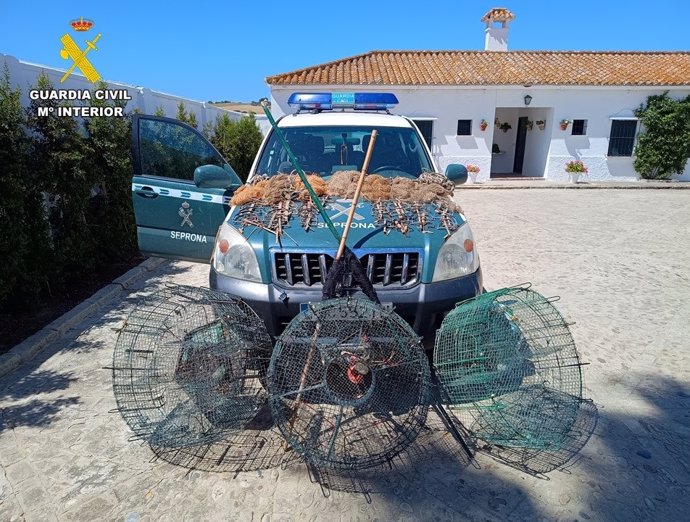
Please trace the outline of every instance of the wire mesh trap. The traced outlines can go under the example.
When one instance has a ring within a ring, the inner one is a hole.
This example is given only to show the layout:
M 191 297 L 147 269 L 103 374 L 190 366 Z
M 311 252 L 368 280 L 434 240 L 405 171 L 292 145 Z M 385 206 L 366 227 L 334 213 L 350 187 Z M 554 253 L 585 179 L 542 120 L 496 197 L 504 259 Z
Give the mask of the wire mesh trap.
M 350 470 L 372 467 L 388 461 L 414 441 L 425 424 L 429 401 L 430 371 L 428 361 L 414 332 L 399 316 L 367 300 L 342 297 L 315 304 L 292 320 L 275 346 L 268 374 L 268 388 L 273 419 L 292 448 L 311 465 Z
M 581 365 L 569 328 L 550 300 L 524 286 L 494 291 L 461 303 L 446 316 L 437 334 L 434 352 L 434 366 L 442 388 L 443 401 L 454 407 L 475 437 L 500 446 L 551 449 L 561 447 L 575 422 L 582 397 L 582 382 Z
M 163 289 L 149 296 L 130 313 L 116 343 L 113 359 L 113 388 L 119 410 L 134 433 L 155 447 L 185 447 L 211 442 L 245 426 L 268 400 L 261 382 L 265 377 L 270 358 L 271 342 L 262 320 L 244 303 L 223 293 L 192 287 L 176 286 Z

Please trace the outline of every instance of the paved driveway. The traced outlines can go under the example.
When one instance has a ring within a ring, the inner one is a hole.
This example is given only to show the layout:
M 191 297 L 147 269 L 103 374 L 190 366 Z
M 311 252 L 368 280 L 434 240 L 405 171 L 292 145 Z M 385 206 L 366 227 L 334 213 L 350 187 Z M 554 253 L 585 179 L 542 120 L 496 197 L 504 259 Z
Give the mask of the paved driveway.
M 541 474 L 559 462 L 532 459 L 530 473 L 508 466 L 483 451 L 471 464 L 432 414 L 429 428 L 411 449 L 385 469 L 350 477 L 308 470 L 283 450 L 276 432 L 263 432 L 259 447 L 255 438 L 236 437 L 231 448 L 219 444 L 204 451 L 155 455 L 142 442 L 129 440 L 132 435 L 115 409 L 108 370 L 117 331 L 140 293 L 109 303 L 32 361 L 0 380 L 0 520 L 304 520 L 330 519 L 429 520 L 686 520 L 690 511 L 690 458 L 686 447 L 690 436 L 690 191 L 620 190 L 475 190 L 461 192 L 458 198 L 473 223 L 488 289 L 529 281 L 543 294 L 563 297 L 557 305 L 565 317 L 577 323 L 571 328 L 585 362 L 586 391 L 597 406 L 584 409 L 573 448 L 590 438 L 579 454 L 557 469 Z M 171 263 L 146 282 L 145 292 L 168 281 L 205 286 L 208 268 L 187 263 Z

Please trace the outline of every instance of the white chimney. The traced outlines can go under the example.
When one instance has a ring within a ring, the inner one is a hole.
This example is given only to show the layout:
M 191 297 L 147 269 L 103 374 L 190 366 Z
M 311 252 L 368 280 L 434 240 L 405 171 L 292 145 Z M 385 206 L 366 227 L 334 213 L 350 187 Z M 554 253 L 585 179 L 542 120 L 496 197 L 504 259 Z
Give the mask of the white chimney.
M 508 51 L 508 42 L 509 22 L 515 19 L 515 15 L 506 8 L 493 8 L 482 17 L 481 21 L 486 23 L 485 36 L 485 51 Z

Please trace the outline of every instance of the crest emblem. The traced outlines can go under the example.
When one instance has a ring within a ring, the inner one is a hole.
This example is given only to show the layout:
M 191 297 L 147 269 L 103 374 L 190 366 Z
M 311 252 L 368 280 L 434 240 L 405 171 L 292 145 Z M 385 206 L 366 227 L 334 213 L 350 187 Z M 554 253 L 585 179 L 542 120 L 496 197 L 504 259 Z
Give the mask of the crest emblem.
M 90 82 L 96 83 L 101 77 L 86 56 L 91 50 L 98 50 L 95 45 L 101 37 L 101 33 L 98 33 L 92 41 L 86 40 L 87 45 L 82 51 L 69 34 L 64 34 L 60 40 L 63 46 L 60 52 L 60 56 L 66 60 L 71 59 L 73 63 L 61 78 L 60 82 L 63 83 L 76 67 L 79 69 Z M 77 20 L 73 20 L 70 24 L 75 31 L 83 32 L 87 31 L 94 25 L 93 21 L 81 19 Z
M 188 202 L 184 201 L 179 209 L 178 214 L 182 219 L 181 225 L 183 228 L 186 223 L 191 228 L 195 227 L 194 226 L 191 220 L 191 217 L 193 213 L 193 209 L 191 209 Z

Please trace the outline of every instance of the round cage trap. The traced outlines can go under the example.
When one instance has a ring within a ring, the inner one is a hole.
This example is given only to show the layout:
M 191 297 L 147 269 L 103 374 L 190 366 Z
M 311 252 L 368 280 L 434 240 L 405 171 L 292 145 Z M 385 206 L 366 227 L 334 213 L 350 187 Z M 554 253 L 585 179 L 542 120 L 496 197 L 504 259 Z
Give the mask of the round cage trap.
M 429 401 L 430 368 L 418 337 L 406 322 L 396 314 L 364 299 L 342 298 L 329 300 L 314 305 L 293 319 L 275 345 L 268 376 L 268 387 L 273 418 L 291 447 L 311 465 L 343 469 L 361 469 L 378 465 L 389 460 L 413 442 L 425 423 Z
M 227 434 L 229 430 L 240 430 L 268 400 L 261 382 L 265 377 L 270 357 L 271 341 L 262 321 L 245 303 L 222 293 L 200 288 L 176 286 L 163 289 L 145 298 L 129 315 L 118 337 L 113 358 L 113 388 L 119 411 L 136 435 L 145 439 L 153 446 L 184 447 L 213 441 Z
M 575 421 L 582 396 L 581 364 L 569 328 L 550 300 L 524 286 L 493 291 L 461 303 L 447 315 L 437 333 L 433 361 L 441 385 L 444 402 L 454 406 L 454 410 L 468 415 L 464 419 L 475 436 L 490 443 L 503 446 L 553 449 L 561 445 Z

